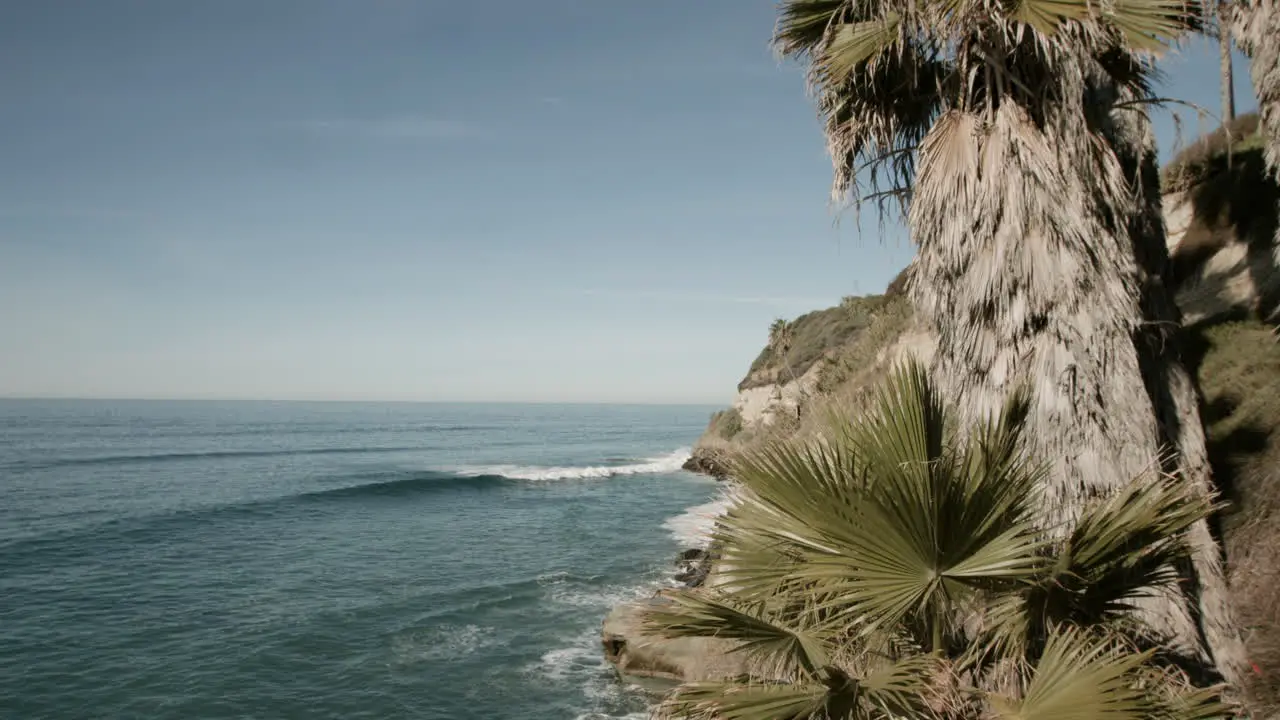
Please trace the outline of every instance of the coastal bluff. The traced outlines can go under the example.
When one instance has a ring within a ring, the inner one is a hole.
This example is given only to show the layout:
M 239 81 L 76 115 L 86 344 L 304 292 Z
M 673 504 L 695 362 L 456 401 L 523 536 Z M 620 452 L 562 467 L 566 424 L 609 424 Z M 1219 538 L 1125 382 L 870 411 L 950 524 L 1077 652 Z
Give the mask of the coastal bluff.
M 1237 618 L 1246 631 L 1249 656 L 1258 676 L 1250 693 L 1280 707 L 1280 603 L 1273 591 L 1280 578 L 1280 511 L 1280 449 L 1280 349 L 1276 330 L 1280 320 L 1280 246 L 1276 242 L 1280 188 L 1266 174 L 1260 146 L 1250 141 L 1247 117 L 1235 131 L 1246 138 L 1226 154 L 1214 133 L 1189 147 L 1162 172 L 1163 204 L 1170 258 L 1163 280 L 1173 288 L 1183 319 L 1181 338 L 1183 362 L 1199 381 L 1211 463 L 1226 506 L 1220 522 Z M 935 346 L 934 334 L 914 317 L 905 290 L 913 267 L 907 266 L 880 295 L 846 298 L 837 306 L 805 314 L 776 328 L 740 383 L 731 406 L 713 415 L 684 469 L 731 482 L 732 457 L 777 439 L 810 437 L 820 431 L 831 413 L 854 413 L 889 367 L 909 354 L 928 364 Z M 663 601 L 660 594 L 644 603 L 616 606 L 602 625 L 602 648 L 607 659 L 622 675 L 680 682 L 732 677 L 744 671 L 729 643 L 716 639 L 665 640 L 643 634 L 638 621 L 645 608 Z M 714 553 L 710 553 L 708 576 L 695 593 L 715 585 Z

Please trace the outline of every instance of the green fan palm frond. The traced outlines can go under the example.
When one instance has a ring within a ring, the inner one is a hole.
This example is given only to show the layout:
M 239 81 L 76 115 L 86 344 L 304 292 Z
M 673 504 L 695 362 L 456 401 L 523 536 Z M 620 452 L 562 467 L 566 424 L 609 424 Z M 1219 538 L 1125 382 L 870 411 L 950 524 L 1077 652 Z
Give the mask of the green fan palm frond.
M 737 470 L 760 508 L 746 506 L 723 521 L 729 535 L 753 538 L 753 550 L 736 554 L 725 574 L 731 578 L 769 577 L 769 583 L 807 590 L 813 599 L 812 610 L 825 617 L 839 616 L 869 634 L 905 625 L 929 627 L 935 649 L 956 601 L 971 590 L 1003 587 L 1031 578 L 1043 562 L 1033 520 L 1035 474 L 1018 461 L 1020 424 L 1025 418 L 1025 400 L 1012 403 L 1003 416 L 958 450 L 950 434 L 946 409 L 919 364 L 909 363 L 896 368 L 880 392 L 873 412 L 820 446 L 779 445 L 745 456 Z M 789 552 L 794 562 L 778 561 Z
M 1192 555 L 1184 534 L 1192 525 L 1207 518 L 1216 508 L 1192 486 L 1175 477 L 1139 477 L 1119 492 L 1104 501 L 1086 509 L 1073 528 L 1050 573 L 1039 585 L 1047 615 L 1041 622 L 1069 622 L 1082 625 L 1102 623 L 1130 611 L 1135 600 L 1170 586 L 1178 580 L 1177 566 Z
M 880 710 L 888 717 L 927 717 L 932 715 L 938 704 L 939 693 L 933 681 L 946 670 L 937 657 L 932 655 L 913 655 L 873 668 L 861 682 L 864 692 L 863 698 L 867 704 Z
M 931 678 L 937 673 L 938 659 L 911 655 L 897 662 L 880 662 L 862 678 L 854 678 L 834 663 L 822 636 L 770 616 L 759 607 L 745 608 L 700 595 L 685 593 L 670 596 L 671 604 L 646 611 L 644 625 L 647 631 L 667 637 L 713 637 L 740 641 L 733 651 L 750 655 L 751 677 L 728 681 L 684 684 L 666 704 L 667 713 L 682 717 L 739 718 L 743 720 L 789 718 L 830 718 L 903 716 L 914 711 L 917 717 L 927 709 Z
M 823 44 L 833 23 L 842 17 L 850 8 L 851 0 L 792 0 L 781 5 L 774 36 L 774 44 L 783 55 L 792 55 L 810 53 Z
M 824 684 L 814 682 L 801 684 L 765 684 L 731 681 L 705 681 L 685 684 L 663 701 L 660 716 L 697 720 L 826 720 L 830 716 L 825 712 L 828 689 Z
M 820 638 L 797 627 L 792 627 L 766 612 L 760 604 L 750 607 L 739 607 L 704 596 L 687 593 L 669 595 L 670 604 L 649 609 L 644 615 L 644 625 L 650 632 L 667 637 L 712 637 L 740 641 L 734 651 L 747 654 L 774 679 L 792 680 L 815 679 L 829 662 L 828 654 Z
M 1064 628 L 1048 634 L 1044 654 L 1036 662 L 1020 698 L 989 696 L 989 703 L 999 716 L 1011 720 L 1152 720 L 1204 720 L 1232 717 L 1233 708 L 1221 700 L 1222 687 L 1196 688 L 1178 670 L 1151 665 L 1153 651 L 1136 652 L 1117 638 L 1076 628 Z
M 1156 716 L 1157 706 L 1139 682 L 1138 671 L 1150 657 L 1149 653 L 1134 653 L 1112 639 L 1093 636 L 1075 628 L 1050 634 L 1043 656 L 1036 664 L 1021 699 L 992 696 L 989 701 L 997 715 L 1008 720 L 1147 720 Z
M 820 680 L 791 683 L 765 683 L 736 680 L 686 683 L 663 702 L 664 716 L 729 720 L 886 720 L 893 718 L 933 718 L 931 680 L 938 671 L 937 660 L 924 656 L 886 664 L 862 678 L 854 678 L 835 666 L 823 667 Z
M 1036 474 L 1013 460 L 1020 454 L 1020 427 L 1025 418 L 1025 400 L 1012 403 L 1001 418 L 958 446 L 950 434 L 948 413 L 920 364 L 913 363 L 898 367 L 884 387 L 872 417 L 852 432 L 855 453 L 866 464 L 868 479 L 859 526 L 850 534 L 850 597 L 872 623 L 898 624 L 921 610 L 933 615 L 934 645 L 945 605 L 951 607 L 970 589 L 991 589 L 1031 578 L 1041 564 L 1040 545 L 1033 522 Z
M 1066 539 L 1054 544 L 1055 558 L 1023 592 L 1001 598 L 988 609 L 992 642 L 1006 653 L 1036 656 L 1047 629 L 1054 626 L 1101 627 L 1129 618 L 1137 600 L 1173 587 L 1179 577 L 1178 567 L 1191 556 L 1183 533 L 1216 509 L 1191 486 L 1175 477 L 1139 477 L 1115 495 L 1085 509 Z
M 1068 542 L 1068 553 L 1071 567 L 1079 572 L 1085 569 L 1100 577 L 1132 565 L 1142 555 L 1155 555 L 1169 562 L 1180 559 L 1183 548 L 1183 532 L 1218 509 L 1190 484 L 1175 476 L 1162 475 L 1157 477 L 1139 477 L 1105 500 L 1086 509 L 1076 523 Z
M 885 18 L 840 24 L 835 27 L 825 47 L 821 61 L 822 71 L 838 81 L 848 78 L 855 68 L 873 62 L 883 53 L 899 42 L 903 19 L 899 14 L 890 11 Z

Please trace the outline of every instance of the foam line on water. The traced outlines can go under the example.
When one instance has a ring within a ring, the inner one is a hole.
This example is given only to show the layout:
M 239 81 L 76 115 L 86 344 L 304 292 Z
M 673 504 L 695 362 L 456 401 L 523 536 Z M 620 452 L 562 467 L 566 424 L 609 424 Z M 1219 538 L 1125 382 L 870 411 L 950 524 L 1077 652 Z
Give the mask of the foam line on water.
M 575 688 L 580 694 L 584 705 L 577 708 L 576 720 L 626 720 L 649 717 L 648 713 L 637 708 L 646 704 L 644 697 L 636 687 L 619 683 L 614 673 L 603 656 L 598 628 L 591 629 L 562 639 L 560 646 L 545 652 L 536 663 L 527 669 L 542 677 L 544 682 L 564 688 Z
M 734 486 L 726 485 L 714 500 L 688 508 L 683 512 L 664 521 L 663 526 L 683 548 L 705 548 L 709 545 L 717 520 L 724 515 L 738 499 L 738 494 Z
M 690 457 L 690 448 L 682 448 L 667 455 L 647 459 L 642 462 L 620 465 L 605 465 L 574 467 L 553 467 L 519 466 L 512 465 L 465 468 L 459 471 L 467 474 L 488 475 L 498 475 L 511 479 L 535 481 L 547 481 L 577 479 L 593 479 L 629 475 L 660 474 L 677 472 Z

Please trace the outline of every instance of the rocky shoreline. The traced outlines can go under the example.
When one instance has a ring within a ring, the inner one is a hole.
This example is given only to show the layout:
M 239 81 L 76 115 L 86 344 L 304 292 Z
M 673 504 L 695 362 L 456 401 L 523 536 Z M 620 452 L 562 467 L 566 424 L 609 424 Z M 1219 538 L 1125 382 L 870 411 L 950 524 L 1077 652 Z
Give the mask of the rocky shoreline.
M 665 692 L 678 683 L 736 676 L 744 671 L 743 661 L 731 653 L 735 642 L 711 638 L 687 638 L 669 639 L 651 635 L 643 631 L 643 615 L 646 610 L 671 602 L 665 595 L 671 590 L 661 590 L 648 599 L 615 606 L 603 622 L 601 642 L 605 657 L 623 679 L 641 681 L 642 685 L 657 693 Z M 680 552 L 674 560 L 675 572 L 672 578 L 682 584 L 681 591 L 704 586 L 712 571 L 715 560 L 714 549 L 691 548 Z
M 683 470 L 712 477 L 720 481 L 728 480 L 729 474 L 729 467 L 726 453 L 702 446 L 694 447 L 689 459 L 682 466 Z

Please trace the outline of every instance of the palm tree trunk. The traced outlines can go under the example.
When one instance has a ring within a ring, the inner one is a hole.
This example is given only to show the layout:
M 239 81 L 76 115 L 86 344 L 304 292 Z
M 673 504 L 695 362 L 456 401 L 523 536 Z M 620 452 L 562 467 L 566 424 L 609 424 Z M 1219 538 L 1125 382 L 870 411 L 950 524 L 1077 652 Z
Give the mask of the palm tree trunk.
M 1090 123 L 1083 71 L 1063 64 L 1060 80 L 1074 85 L 1079 104 L 1055 108 L 1038 128 L 1027 114 L 1009 102 L 979 121 L 956 112 L 940 120 L 924 141 L 909 216 L 910 230 L 920 248 L 910 294 L 919 314 L 939 333 L 934 370 L 941 386 L 971 420 L 995 413 L 1011 386 L 1027 380 L 1035 392 L 1031 437 L 1033 451 L 1052 463 L 1046 489 L 1049 527 L 1064 528 L 1090 499 L 1106 495 L 1144 473 L 1159 469 L 1162 447 L 1171 428 L 1157 418 L 1181 418 L 1173 439 L 1178 466 L 1191 473 L 1190 482 L 1209 483 L 1194 386 L 1174 356 L 1141 351 L 1137 341 L 1160 319 L 1145 317 L 1168 292 L 1145 281 L 1149 273 L 1135 253 L 1135 241 L 1165 252 L 1163 222 L 1144 215 L 1122 163 L 1097 125 Z M 1224 656 L 1223 676 L 1232 677 L 1234 660 L 1229 613 L 1220 601 L 1224 590 L 1217 544 L 1208 536 L 1198 537 L 1196 565 L 1208 595 L 1214 633 L 1200 631 L 1181 600 L 1165 601 L 1149 618 L 1187 651 L 1202 656 L 1206 639 L 1214 656 Z M 1140 240 L 1130 236 L 1137 216 L 1148 223 Z M 1225 612 L 1227 628 L 1217 628 Z
M 1280 9 L 1273 0 L 1245 0 L 1232 6 L 1231 29 L 1237 44 L 1250 56 L 1250 72 L 1254 90 L 1258 100 L 1261 130 L 1266 141 L 1264 153 L 1269 168 L 1275 173 L 1280 173 Z
M 1250 74 L 1259 106 L 1260 130 L 1265 142 L 1264 155 L 1268 168 L 1275 177 L 1280 178 L 1280 9 L 1274 0 L 1243 0 L 1232 5 L 1232 33 L 1237 43 L 1250 57 Z M 1280 266 L 1280 227 L 1272 248 L 1272 259 L 1275 266 Z M 1272 322 L 1280 322 L 1280 309 L 1275 309 L 1266 319 Z
M 1169 258 L 1161 200 L 1159 173 L 1154 137 L 1148 117 L 1134 111 L 1115 111 L 1100 122 L 1137 194 L 1137 205 L 1127 226 L 1138 271 L 1140 308 L 1144 321 L 1136 330 L 1134 338 L 1144 383 L 1154 408 L 1159 445 L 1173 451 L 1163 455 L 1164 471 L 1175 473 L 1210 497 L 1217 495 L 1209 463 L 1205 433 L 1199 410 L 1201 397 L 1195 381 L 1182 360 L 1181 312 L 1167 283 Z M 1237 686 L 1243 679 L 1248 661 L 1232 608 L 1219 541 L 1205 520 L 1193 527 L 1189 538 L 1195 550 L 1191 567 L 1186 569 L 1185 580 L 1193 589 L 1191 610 L 1203 644 L 1224 678 Z
M 1226 16 L 1227 10 L 1219 1 L 1219 29 L 1218 36 L 1219 44 L 1220 66 L 1221 122 L 1225 124 L 1232 122 L 1235 117 L 1235 112 L 1233 68 L 1231 35 L 1227 27 Z

